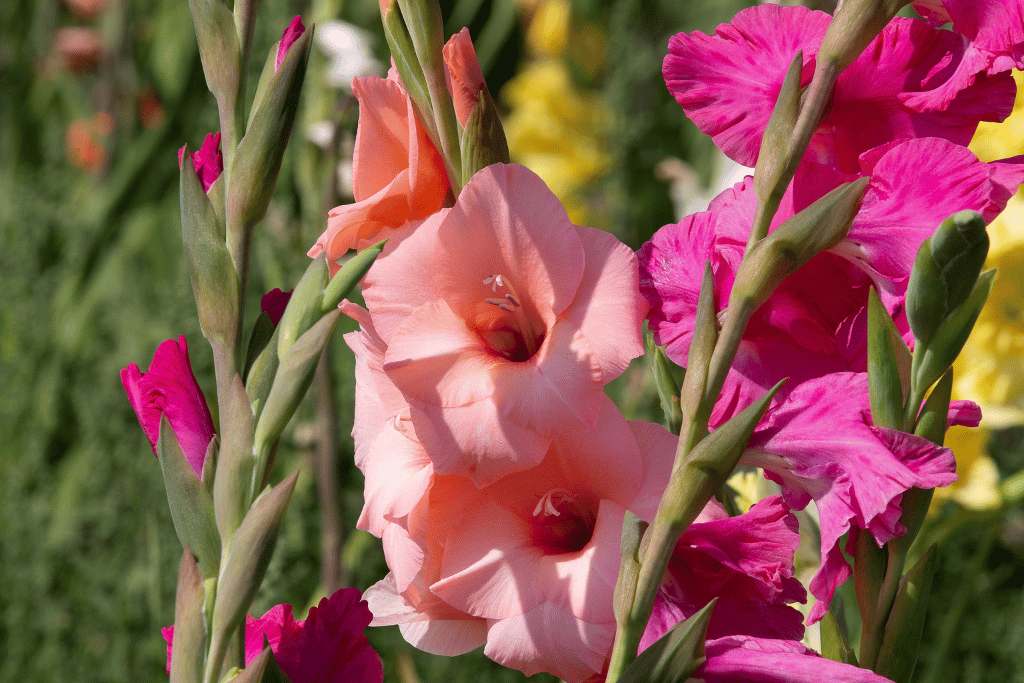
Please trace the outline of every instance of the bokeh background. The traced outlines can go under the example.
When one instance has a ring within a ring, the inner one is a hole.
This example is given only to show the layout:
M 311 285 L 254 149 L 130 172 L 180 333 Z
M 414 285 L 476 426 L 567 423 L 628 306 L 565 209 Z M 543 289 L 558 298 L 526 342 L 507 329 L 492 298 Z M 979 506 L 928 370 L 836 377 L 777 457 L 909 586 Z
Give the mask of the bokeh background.
M 194 149 L 217 124 L 215 105 L 205 86 L 186 0 L 2 0 L 0 15 L 0 681 L 161 681 L 167 653 L 159 628 L 171 624 L 179 546 L 169 515 L 159 469 L 120 385 L 118 371 L 133 361 L 145 368 L 158 343 L 184 333 L 201 386 L 213 389 L 212 358 L 198 327 L 179 233 L 177 149 L 186 142 Z M 699 209 L 738 173 L 686 119 L 665 88 L 659 71 L 669 35 L 682 31 L 711 31 L 748 3 L 737 0 L 449 0 L 442 3 L 448 34 L 469 24 L 484 72 L 503 112 L 513 158 L 538 172 L 566 204 L 575 221 L 611 230 L 635 249 L 658 227 Z M 1024 484 L 1024 412 L 1024 202 L 1019 195 L 994 231 L 993 263 L 1002 269 L 992 301 L 961 362 L 961 391 L 986 405 L 987 430 L 950 435 L 961 462 L 961 483 L 938 500 L 924 536 L 944 543 L 917 681 L 1024 681 Z M 346 85 L 354 74 L 381 73 L 388 60 L 375 0 L 261 0 L 253 70 L 295 13 L 318 29 L 302 105 L 272 205 L 256 236 L 250 304 L 271 287 L 291 288 L 306 267 L 305 251 L 323 229 L 327 208 L 351 199 L 347 173 L 359 108 Z M 366 587 L 386 574 L 379 541 L 353 528 L 362 502 L 362 477 L 352 464 L 351 421 L 353 386 L 350 353 L 340 337 L 336 333 L 305 404 L 283 439 L 274 479 L 299 466 L 303 470 L 267 580 L 253 608 L 257 615 L 280 601 L 294 604 L 297 615 L 340 586 Z M 453 661 L 414 651 L 390 627 L 369 632 L 390 681 L 519 681 L 523 675 L 495 666 L 478 652 Z M 608 389 L 629 416 L 661 420 L 642 360 Z M 1024 153 L 1023 112 L 1007 125 L 983 127 L 974 149 L 987 160 Z

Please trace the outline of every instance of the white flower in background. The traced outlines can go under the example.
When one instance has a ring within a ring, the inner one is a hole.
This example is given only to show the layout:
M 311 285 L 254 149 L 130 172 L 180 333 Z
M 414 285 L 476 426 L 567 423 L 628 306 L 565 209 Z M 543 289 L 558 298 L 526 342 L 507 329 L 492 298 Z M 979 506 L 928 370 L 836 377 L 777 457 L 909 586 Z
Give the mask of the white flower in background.
M 373 57 L 371 36 L 364 30 L 354 25 L 340 21 L 328 21 L 319 25 L 316 34 L 316 42 L 322 50 L 331 60 L 325 74 L 325 80 L 329 86 L 350 89 L 352 78 L 371 75 L 382 75 L 384 66 Z

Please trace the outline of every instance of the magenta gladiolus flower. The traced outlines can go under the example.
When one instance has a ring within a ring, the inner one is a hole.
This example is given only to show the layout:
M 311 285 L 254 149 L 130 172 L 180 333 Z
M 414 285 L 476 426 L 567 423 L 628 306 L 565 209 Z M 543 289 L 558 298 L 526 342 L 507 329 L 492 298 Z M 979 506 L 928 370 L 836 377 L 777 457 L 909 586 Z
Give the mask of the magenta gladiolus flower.
M 423 443 L 438 473 L 464 475 L 483 487 L 510 473 L 538 465 L 558 432 L 594 426 L 605 402 L 603 386 L 623 372 L 630 360 L 643 352 L 639 331 L 648 306 L 638 290 L 636 259 L 627 247 L 605 231 L 572 225 L 562 205 L 538 177 L 523 166 L 496 164 L 479 171 L 466 185 L 454 207 L 431 215 L 391 253 L 382 255 L 367 275 L 363 292 L 374 328 L 386 347 L 383 370 L 405 398 L 418 440 Z
M 901 495 L 911 487 L 930 488 L 948 485 L 956 479 L 954 453 L 920 437 L 871 425 L 867 377 L 865 373 L 837 373 L 806 381 L 793 387 L 782 401 L 770 408 L 755 431 L 742 458 L 742 463 L 764 468 L 766 476 L 780 484 L 784 500 L 792 509 L 803 509 L 813 498 L 820 518 L 822 566 L 810 584 L 811 593 L 820 600 L 811 611 L 811 620 L 819 620 L 827 609 L 835 588 L 851 574 L 837 542 L 851 527 L 869 531 L 880 546 L 906 532 L 899 522 Z M 960 425 L 977 426 L 980 413 L 975 406 L 954 405 L 949 417 Z
M 261 301 L 261 311 L 267 313 L 272 323 L 275 327 L 280 321 L 293 291 L 284 292 L 277 287 L 262 296 Z
M 280 41 L 275 61 L 275 70 L 279 69 L 289 50 L 295 42 L 305 31 L 305 27 L 301 20 L 301 16 L 295 16 L 288 26 L 285 30 Z
M 673 626 L 697 612 L 717 596 L 718 601 L 708 626 L 708 638 L 736 635 L 799 640 L 804 635 L 803 616 L 790 603 L 806 601 L 806 592 L 799 580 L 793 576 L 793 558 L 800 541 L 797 521 L 778 495 L 758 502 L 745 514 L 732 518 L 713 500 L 698 520 L 687 529 L 677 543 L 655 603 L 653 612 L 640 644 L 640 650 L 646 649 Z
M 1010 74 L 982 75 L 955 92 L 955 97 L 940 111 L 908 105 L 908 100 L 941 87 L 964 57 L 959 35 L 931 28 L 924 21 L 895 17 L 874 42 L 838 78 L 828 112 L 810 143 L 806 159 L 856 173 L 859 155 L 874 147 L 903 138 L 941 137 L 962 145 L 968 144 L 979 121 L 1002 121 L 1011 111 L 1016 89 Z M 788 67 L 798 50 L 803 50 L 805 86 L 813 73 L 815 55 L 832 17 L 797 6 L 760 5 L 737 13 L 731 24 L 720 25 L 712 37 L 699 32 L 673 36 L 662 68 L 667 85 L 690 119 L 731 158 L 745 166 L 755 165 L 764 131 Z
M 978 210 L 988 222 L 999 213 L 1024 179 L 1024 156 L 995 163 L 981 163 L 969 150 L 936 137 L 893 142 L 860 155 L 858 174 L 872 178 L 847 238 L 831 250 L 820 254 L 785 280 L 751 319 L 729 378 L 728 390 L 739 392 L 736 400 L 745 405 L 784 376 L 798 382 L 832 372 L 866 370 L 866 309 L 869 285 L 875 287 L 890 313 L 907 329 L 901 315 L 907 280 L 917 249 L 945 217 L 963 209 Z M 663 227 L 638 253 L 641 267 L 641 290 L 652 306 L 648 319 L 658 344 L 667 344 L 668 357 L 685 366 L 703 265 L 710 258 L 714 272 L 716 295 L 720 310 L 725 310 L 756 207 L 751 178 L 716 197 L 708 211 L 684 218 L 680 223 Z M 806 164 L 786 193 L 773 224 L 773 228 L 841 183 L 856 178 L 822 165 Z
M 769 639 L 746 636 L 730 636 L 714 639 L 709 638 L 705 646 L 706 662 L 694 672 L 694 677 L 707 683 L 818 683 L 825 681 L 832 683 L 891 683 L 889 679 L 866 669 L 825 659 L 799 642 L 792 640 Z
M 200 477 L 209 444 L 215 434 L 212 418 L 204 395 L 191 369 L 185 337 L 180 335 L 178 339 L 165 341 L 157 349 L 148 370 L 144 374 L 134 362 L 121 371 L 121 379 L 130 402 L 155 453 L 159 434 L 161 414 L 166 414 L 186 458 L 196 473 Z
M 920 93 L 907 99 L 907 104 L 917 109 L 931 108 L 944 109 L 958 92 L 971 84 L 978 78 L 1003 73 L 1013 68 L 1024 69 L 1024 2 L 1017 0 L 917 0 L 913 5 L 933 26 L 943 26 L 951 21 L 955 31 L 962 35 L 966 43 L 963 47 L 963 56 L 959 59 L 955 71 L 942 86 L 931 92 Z
M 196 172 L 203 186 L 207 192 L 223 171 L 223 158 L 220 148 L 221 132 L 216 132 L 207 135 L 200 149 L 190 155 Z M 184 146 L 178 151 L 179 167 L 182 162 L 185 148 Z
M 260 618 L 246 617 L 245 663 L 246 667 L 262 653 L 265 639 L 269 644 L 281 669 L 293 683 L 380 683 L 383 679 L 382 662 L 363 633 L 372 618 L 370 612 L 357 589 L 347 588 L 338 591 L 310 609 L 307 620 L 294 621 L 291 605 L 276 605 Z M 168 643 L 168 672 L 170 668 L 174 626 L 161 630 Z

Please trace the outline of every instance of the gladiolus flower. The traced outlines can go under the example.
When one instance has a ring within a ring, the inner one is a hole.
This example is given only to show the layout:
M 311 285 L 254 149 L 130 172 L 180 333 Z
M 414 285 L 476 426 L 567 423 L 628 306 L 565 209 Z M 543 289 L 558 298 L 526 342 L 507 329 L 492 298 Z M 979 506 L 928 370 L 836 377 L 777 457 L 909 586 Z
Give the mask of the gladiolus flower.
M 440 209 L 450 188 L 442 160 L 416 116 L 410 99 L 393 70 L 386 80 L 375 76 L 352 79 L 352 90 L 360 104 L 360 115 L 353 156 L 352 185 L 355 203 L 334 208 L 329 212 L 327 229 L 308 253 L 311 258 L 326 252 L 333 271 L 338 270 L 334 262 L 352 248 L 360 248 L 382 237 L 393 237 L 393 230 L 422 220 Z
M 964 54 L 959 35 L 934 29 L 921 21 L 896 16 L 876 39 L 837 79 L 831 104 L 808 148 L 806 160 L 831 165 L 845 172 L 857 172 L 859 155 L 873 147 L 904 138 L 941 137 L 966 146 L 980 120 L 1000 121 L 1010 113 L 1016 88 L 1008 73 L 979 77 L 959 90 L 943 110 L 912 105 L 947 80 Z M 672 37 L 663 69 L 666 84 L 686 113 L 731 158 L 746 166 L 755 166 L 764 130 L 792 58 L 802 49 L 804 61 L 803 86 L 811 79 L 817 49 L 832 18 L 827 14 L 800 7 L 761 5 L 739 12 L 730 24 L 720 25 L 712 37 L 699 32 Z
M 917 0 L 913 5 L 933 26 L 942 26 L 951 22 L 955 31 L 962 35 L 966 43 L 955 71 L 944 84 L 932 92 L 926 92 L 909 99 L 907 103 L 916 108 L 927 106 L 940 109 L 945 108 L 958 92 L 973 83 L 978 78 L 1003 73 L 1013 68 L 1024 69 L 1024 4 L 1019 0 L 989 0 L 983 3 L 972 0 Z
M 301 16 L 295 16 L 285 30 L 279 43 L 277 54 L 275 60 L 275 71 L 279 69 L 288 52 L 293 44 L 305 31 L 305 27 L 302 23 Z
M 425 445 L 438 474 L 462 474 L 484 486 L 509 473 L 538 465 L 558 431 L 594 426 L 602 409 L 605 384 L 622 373 L 632 358 L 641 354 L 640 325 L 648 307 L 638 290 L 635 258 L 626 246 L 604 231 L 572 225 L 558 200 L 535 174 L 521 166 L 496 164 L 479 171 L 464 188 L 455 206 L 428 219 L 392 252 L 381 257 L 367 275 L 363 292 L 373 324 L 386 348 L 383 370 L 408 402 L 417 438 Z
M 361 600 L 358 589 L 346 588 L 338 591 L 310 609 L 307 620 L 297 621 L 293 618 L 291 605 L 284 604 L 273 607 L 259 619 L 246 615 L 245 665 L 249 666 L 263 651 L 266 638 L 281 669 L 293 683 L 380 683 L 383 679 L 382 662 L 363 633 L 372 618 L 366 602 Z M 161 630 L 168 643 L 168 673 L 170 669 L 174 626 Z
M 953 452 L 918 436 L 876 426 L 871 423 L 866 373 L 836 373 L 797 384 L 781 402 L 769 409 L 751 438 L 741 462 L 765 469 L 765 476 L 780 484 L 784 500 L 792 509 L 803 509 L 813 498 L 820 518 L 822 566 L 810 584 L 810 591 L 819 601 L 810 612 L 812 621 L 819 620 L 827 609 L 834 590 L 851 574 L 837 541 L 853 527 L 869 531 L 880 546 L 906 532 L 900 521 L 902 494 L 910 488 L 933 488 L 949 484 L 956 479 Z M 981 415 L 975 404 L 952 404 L 949 416 L 951 424 L 976 426 Z
M 934 137 L 890 143 L 860 156 L 860 174 L 872 178 L 847 237 L 830 251 L 819 254 L 781 284 L 750 321 L 729 378 L 729 387 L 739 392 L 737 400 L 745 406 L 784 376 L 796 382 L 833 372 L 866 370 L 866 310 L 869 285 L 876 287 L 889 313 L 901 320 L 907 280 L 918 247 L 946 216 L 966 208 L 979 211 L 988 222 L 995 218 L 1024 178 L 1024 157 L 987 164 L 979 161 L 968 149 Z M 686 217 L 679 224 L 664 226 L 638 253 L 641 266 L 641 290 L 651 304 L 650 323 L 656 340 L 676 363 L 686 365 L 703 263 L 711 259 L 720 311 L 726 308 L 756 206 L 751 178 L 716 197 L 708 211 Z M 822 165 L 808 164 L 787 191 L 773 223 L 774 228 L 842 182 L 856 178 Z
M 262 296 L 261 301 L 261 311 L 267 313 L 272 324 L 276 327 L 280 320 L 284 312 L 293 291 L 284 292 L 277 287 Z
M 203 186 L 204 191 L 208 191 L 215 181 L 219 178 L 223 171 L 223 159 L 220 147 L 221 132 L 208 134 L 199 150 L 190 154 L 194 168 Z M 183 146 L 178 152 L 179 167 L 182 162 L 185 148 Z
M 185 336 L 181 336 L 176 340 L 165 341 L 157 349 L 148 370 L 144 374 L 134 362 L 121 371 L 121 379 L 130 402 L 149 441 L 155 455 L 159 433 L 161 414 L 165 414 L 186 457 L 198 477 L 201 475 L 208 447 L 215 434 L 211 415 L 204 395 L 199 387 L 191 368 Z
M 484 79 L 470 36 L 468 28 L 464 28 L 459 32 L 453 35 L 443 49 L 443 57 L 450 75 L 453 103 L 459 123 L 465 126 L 478 100 L 480 91 L 486 87 Z

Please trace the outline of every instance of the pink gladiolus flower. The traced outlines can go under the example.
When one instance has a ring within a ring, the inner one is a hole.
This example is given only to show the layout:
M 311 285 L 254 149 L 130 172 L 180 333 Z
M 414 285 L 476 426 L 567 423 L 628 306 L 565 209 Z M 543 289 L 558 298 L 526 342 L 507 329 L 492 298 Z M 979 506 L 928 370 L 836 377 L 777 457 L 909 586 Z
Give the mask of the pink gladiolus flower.
M 1016 86 L 1008 73 L 980 76 L 962 88 L 941 112 L 907 106 L 907 100 L 938 88 L 950 75 L 964 54 L 958 35 L 929 27 L 924 21 L 896 17 L 837 80 L 831 105 L 808 149 L 807 160 L 834 166 L 845 172 L 857 173 L 859 155 L 874 147 L 903 138 L 933 136 L 966 146 L 979 121 L 1001 121 L 1011 112 Z M 666 83 L 686 113 L 730 158 L 747 167 L 755 164 L 764 131 L 788 67 L 798 50 L 804 50 L 803 86 L 809 82 L 817 49 L 832 17 L 800 7 L 762 5 L 738 12 L 731 24 L 720 25 L 712 37 L 699 32 L 672 37 L 663 68 Z
M 643 352 L 639 329 L 648 306 L 638 290 L 635 258 L 626 246 L 604 231 L 573 225 L 559 201 L 536 175 L 522 166 L 495 164 L 477 173 L 464 188 L 456 205 L 427 219 L 392 252 L 381 257 L 367 275 L 363 292 L 375 330 L 386 347 L 383 370 L 405 398 L 417 438 L 424 444 L 438 473 L 466 475 L 482 487 L 511 472 L 528 469 L 540 463 L 557 432 L 594 426 L 604 403 L 603 385 L 623 372 L 630 360 Z
M 134 362 L 121 371 L 121 380 L 134 410 L 155 454 L 159 433 L 161 414 L 166 414 L 186 458 L 200 478 L 209 444 L 215 433 L 208 405 L 191 369 L 185 337 L 180 335 L 177 340 L 164 341 L 157 349 L 148 370 L 144 374 Z
M 263 651 L 265 637 L 281 669 L 293 683 L 380 683 L 383 679 L 382 662 L 363 633 L 372 617 L 366 603 L 357 589 L 347 588 L 338 591 L 310 609 L 307 620 L 294 621 L 291 605 L 276 605 L 260 618 L 246 617 L 245 665 L 249 666 Z M 168 673 L 170 669 L 174 626 L 161 630 L 168 643 Z
M 353 204 L 336 207 L 329 212 L 327 229 L 309 251 L 310 258 L 326 252 L 334 272 L 334 262 L 352 248 L 361 248 L 383 237 L 393 238 L 388 247 L 397 242 L 395 229 L 421 221 L 441 208 L 450 187 L 442 160 L 416 116 L 410 99 L 393 69 L 387 79 L 371 76 L 353 79 L 352 89 L 361 106 L 353 159 Z
M 203 186 L 207 192 L 223 171 L 223 159 L 220 147 L 221 133 L 217 132 L 207 135 L 200 149 L 190 155 L 196 172 Z M 178 152 L 179 167 L 182 162 L 185 148 L 183 146 Z
M 796 382 L 833 372 L 866 369 L 866 309 L 869 286 L 874 285 L 890 313 L 907 329 L 901 315 L 907 280 L 919 245 L 945 217 L 963 209 L 978 210 L 988 222 L 997 215 L 1024 179 L 1024 157 L 985 164 L 965 148 L 934 137 L 893 142 L 861 155 L 859 174 L 872 178 L 848 237 L 828 252 L 821 253 L 785 280 L 751 320 L 730 375 L 729 386 L 740 394 L 736 400 L 744 405 L 785 376 Z M 716 197 L 708 211 L 687 217 L 677 224 L 663 227 L 638 253 L 641 266 L 641 290 L 651 304 L 650 324 L 658 344 L 667 344 L 668 356 L 685 366 L 703 263 L 711 258 L 720 311 L 726 307 L 754 213 L 755 201 L 751 178 Z M 856 178 L 825 166 L 808 163 L 787 192 L 773 224 L 773 228 L 842 182 Z
M 418 500 L 374 511 L 392 574 L 366 592 L 376 626 L 398 624 L 407 641 L 428 652 L 453 656 L 483 645 L 486 656 L 529 675 L 545 670 L 573 683 L 589 680 L 605 671 L 615 631 L 612 596 L 620 562 L 619 545 L 624 508 L 651 520 L 668 477 L 676 439 L 660 426 L 639 422 L 626 423 L 607 398 L 608 405 L 595 429 L 558 436 L 541 464 L 480 489 L 461 477 L 429 474 Z M 660 597 L 660 623 L 671 627 L 673 617 L 691 613 L 716 596 L 724 608 L 711 619 L 714 632 L 800 637 L 803 629 L 800 614 L 783 603 L 804 598 L 806 592 L 793 577 L 792 555 L 798 539 L 793 518 L 777 498 L 760 503 L 747 514 L 730 520 L 714 502 L 684 536 Z M 404 448 L 382 440 L 367 460 L 389 460 L 391 467 L 365 468 L 368 492 L 391 480 L 409 488 L 429 465 L 418 443 L 398 431 L 393 421 L 383 420 L 383 429 L 404 440 Z M 419 554 L 409 576 L 411 547 Z
M 279 43 L 277 54 L 275 60 L 275 71 L 279 69 L 288 52 L 297 39 L 304 33 L 305 27 L 302 23 L 301 16 L 295 16 L 285 30 Z
M 261 297 L 261 311 L 267 313 L 272 323 L 275 327 L 279 322 L 284 312 L 293 291 L 284 292 L 277 287 Z
M 934 91 L 917 94 L 907 99 L 908 105 L 920 110 L 926 108 L 944 109 L 960 90 L 971 85 L 981 75 L 991 76 L 1015 68 L 1024 68 L 1024 3 L 1020 0 L 990 0 L 984 3 L 973 0 L 920 0 L 914 3 L 915 8 L 934 26 L 942 26 L 952 21 L 954 30 L 961 34 L 966 41 L 963 54 L 956 66 L 956 70 L 945 83 Z

